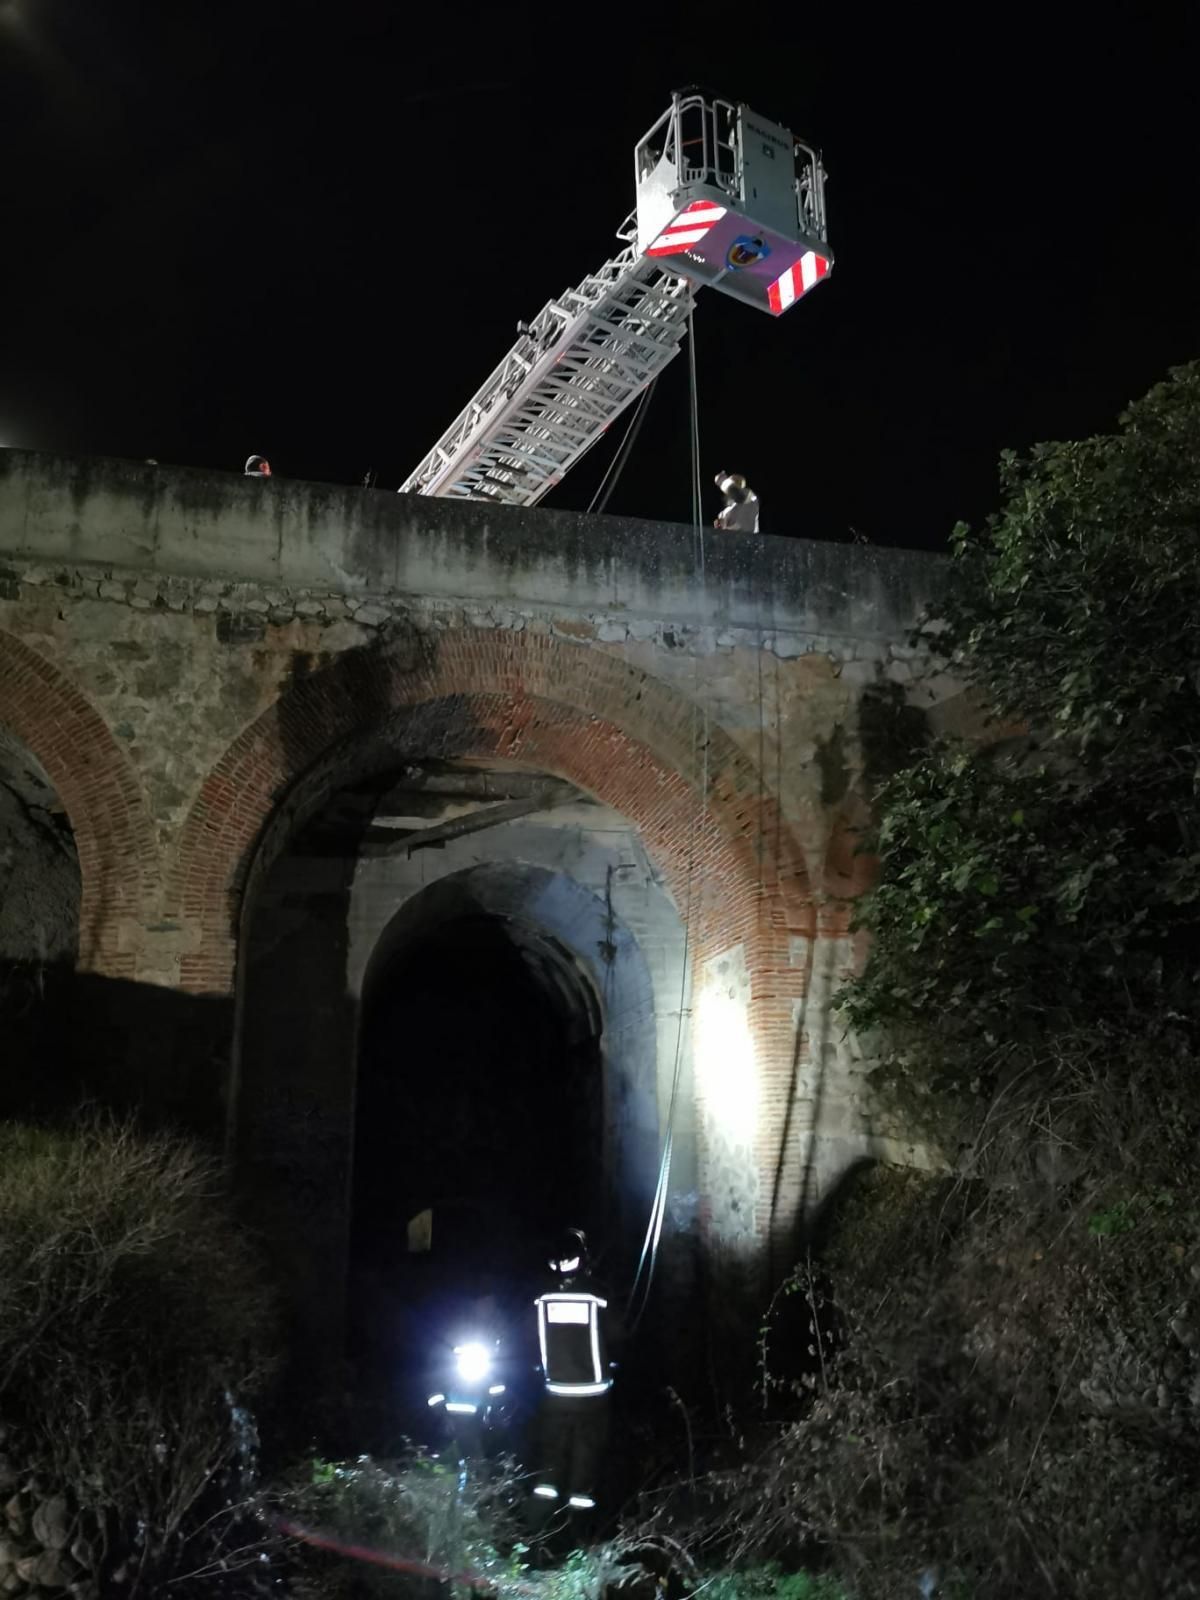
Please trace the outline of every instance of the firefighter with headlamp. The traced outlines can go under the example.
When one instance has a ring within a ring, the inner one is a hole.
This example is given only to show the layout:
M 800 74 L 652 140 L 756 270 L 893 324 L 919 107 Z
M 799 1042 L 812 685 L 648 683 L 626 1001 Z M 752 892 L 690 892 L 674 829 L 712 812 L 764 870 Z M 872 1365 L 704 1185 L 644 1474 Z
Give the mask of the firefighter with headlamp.
M 549 1262 L 555 1283 L 535 1301 L 543 1386 L 538 1449 L 539 1470 L 534 1474 L 532 1491 L 541 1520 L 557 1509 L 585 1515 L 595 1509 L 599 1475 L 608 1434 L 612 1378 L 605 1337 L 609 1303 L 588 1277 L 588 1242 L 580 1229 L 568 1229 L 557 1244 Z
M 506 1384 L 498 1378 L 499 1340 L 478 1338 L 456 1343 L 452 1348 L 453 1359 L 445 1388 L 428 1396 L 428 1406 L 443 1413 L 450 1440 L 450 1449 L 464 1479 L 469 1463 L 482 1461 L 485 1454 L 485 1438 L 494 1408 L 506 1391 Z

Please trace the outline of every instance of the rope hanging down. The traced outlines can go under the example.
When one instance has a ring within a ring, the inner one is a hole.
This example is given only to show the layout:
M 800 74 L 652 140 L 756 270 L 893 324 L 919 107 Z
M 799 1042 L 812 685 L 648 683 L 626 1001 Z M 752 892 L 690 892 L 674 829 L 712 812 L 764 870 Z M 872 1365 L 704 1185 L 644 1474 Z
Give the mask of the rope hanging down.
M 603 512 L 617 484 L 630 455 L 658 380 L 657 374 L 641 396 L 633 413 L 618 451 L 597 488 L 587 508 L 587 514 L 599 514 Z
M 682 1065 L 683 1024 L 691 975 L 693 900 L 699 825 L 707 810 L 709 733 L 707 699 L 700 694 L 700 651 L 695 655 L 695 683 L 693 697 L 693 769 L 695 765 L 697 722 L 701 722 L 701 762 L 702 780 L 690 824 L 684 917 L 684 942 L 673 1072 L 662 1154 L 647 1229 L 628 1302 L 629 1329 L 634 1332 L 645 1314 L 656 1269 L 672 1164 L 674 1127 Z M 691 448 L 692 513 L 702 617 L 706 611 L 705 533 L 702 516 L 697 366 L 694 330 L 694 292 L 688 310 L 689 389 L 689 424 Z

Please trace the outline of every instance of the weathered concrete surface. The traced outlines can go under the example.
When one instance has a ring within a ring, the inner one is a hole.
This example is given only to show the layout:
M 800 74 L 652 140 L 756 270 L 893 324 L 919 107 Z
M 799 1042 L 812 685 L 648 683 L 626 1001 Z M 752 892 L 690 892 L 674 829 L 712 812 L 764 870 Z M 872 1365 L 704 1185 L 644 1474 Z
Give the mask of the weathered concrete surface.
M 103 459 L 58 458 L 5 450 L 0 453 L 0 550 L 49 564 L 102 566 L 261 586 L 305 599 L 338 595 L 357 609 L 373 595 L 415 596 L 498 608 L 535 606 L 720 631 L 726 628 L 807 637 L 817 646 L 829 636 L 894 640 L 897 620 L 909 617 L 926 597 L 938 563 L 922 554 L 767 537 L 707 536 L 703 589 L 697 582 L 697 538 L 690 527 L 540 510 L 526 512 L 324 485 L 231 477 Z
M 464 506 L 377 492 L 0 451 L 0 723 L 28 745 L 57 788 L 76 834 L 83 880 L 81 968 L 206 996 L 233 993 L 240 937 L 256 893 L 300 826 L 349 784 L 395 764 L 433 758 L 548 773 L 578 785 L 636 837 L 676 922 L 689 930 L 688 1009 L 733 1044 L 695 1057 L 700 1211 L 709 1228 L 734 1240 L 782 1226 L 873 1141 L 856 1058 L 830 1016 L 829 995 L 850 963 L 849 902 L 862 880 L 853 845 L 871 798 L 863 742 L 864 706 L 887 707 L 893 692 L 933 716 L 953 702 L 954 684 L 925 675 L 906 638 L 941 569 L 928 555 L 708 532 L 701 567 L 695 530 L 623 520 Z M 363 866 L 352 902 L 342 976 L 351 987 L 370 939 L 413 886 Z M 730 1078 L 755 1108 L 753 1127 L 730 1130 Z M 667 1015 L 678 967 L 659 961 L 655 1014 Z M 561 869 L 588 884 L 587 850 L 572 845 Z

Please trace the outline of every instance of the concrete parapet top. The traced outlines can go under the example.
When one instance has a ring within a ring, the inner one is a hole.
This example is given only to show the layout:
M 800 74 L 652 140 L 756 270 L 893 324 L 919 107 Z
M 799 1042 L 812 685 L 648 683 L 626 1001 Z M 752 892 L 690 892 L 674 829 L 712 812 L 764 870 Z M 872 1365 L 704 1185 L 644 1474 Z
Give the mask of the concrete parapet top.
M 382 593 L 571 610 L 598 610 L 698 624 L 894 638 L 910 624 L 938 587 L 944 558 L 919 552 L 706 530 L 702 584 L 697 534 L 691 526 L 542 509 L 521 510 L 278 478 L 265 479 L 106 458 L 66 457 L 0 449 L 0 554 L 41 563 L 111 567 L 348 594 Z

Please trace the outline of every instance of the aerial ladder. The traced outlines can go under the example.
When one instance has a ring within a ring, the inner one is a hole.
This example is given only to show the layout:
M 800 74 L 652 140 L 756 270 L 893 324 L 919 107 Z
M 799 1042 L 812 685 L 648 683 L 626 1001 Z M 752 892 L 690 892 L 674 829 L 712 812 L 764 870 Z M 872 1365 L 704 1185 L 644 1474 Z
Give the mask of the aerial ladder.
M 532 322 L 519 325 L 516 343 L 400 489 L 403 493 L 531 507 L 555 486 L 679 352 L 695 290 L 706 285 L 779 317 L 830 274 L 834 259 L 827 243 L 823 167 L 816 151 L 745 106 L 691 91 L 680 93 L 635 148 L 636 209 L 617 233 L 625 247 L 574 289 L 549 302 Z

